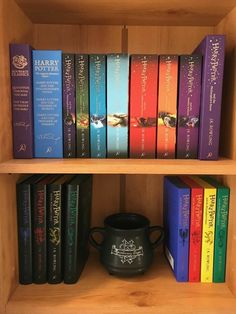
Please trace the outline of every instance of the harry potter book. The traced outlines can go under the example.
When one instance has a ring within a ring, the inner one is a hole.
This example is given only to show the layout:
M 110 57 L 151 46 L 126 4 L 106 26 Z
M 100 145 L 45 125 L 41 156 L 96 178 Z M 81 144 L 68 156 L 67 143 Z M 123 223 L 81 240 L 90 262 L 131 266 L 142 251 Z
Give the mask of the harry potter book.
M 158 55 L 131 55 L 130 94 L 130 121 L 129 146 L 130 158 L 156 158 L 156 138 L 157 94 L 158 64 Z
M 13 154 L 14 158 L 34 158 L 33 128 L 33 114 L 32 91 L 32 49 L 29 45 L 25 44 L 10 44 L 10 64 L 11 86 L 12 115 L 13 127 Z
M 176 146 L 177 104 L 177 95 L 178 73 L 178 55 L 161 55 L 159 59 L 159 84 L 158 107 L 158 112 L 157 135 L 157 158 L 164 159 L 170 159 L 175 158 Z
M 204 188 L 203 212 L 202 240 L 201 261 L 201 282 L 213 282 L 213 266 L 214 252 L 215 230 L 215 224 L 216 202 L 216 188 L 200 178 L 195 176 L 191 178 Z
M 108 158 L 128 158 L 128 115 L 129 107 L 128 109 L 129 89 L 129 60 L 128 55 L 124 54 L 108 54 L 107 57 L 107 154 Z
M 90 226 L 91 207 L 92 195 L 92 175 L 76 175 L 66 186 L 65 230 L 64 261 L 64 283 L 71 284 L 77 282 L 87 260 L 89 252 L 88 247 L 88 234 Z
M 62 116 L 62 51 L 38 50 L 33 50 L 33 83 L 34 115 L 34 132 L 35 154 L 35 158 L 63 158 L 63 139 Z
M 181 180 L 188 185 L 191 190 L 190 211 L 190 227 L 189 250 L 189 282 L 200 282 L 201 266 L 201 258 L 202 236 L 202 223 L 203 201 L 203 188 L 194 181 L 188 176 L 180 176 Z
M 88 76 L 89 70 L 88 55 L 82 54 L 75 54 L 75 68 L 76 90 L 76 119 L 77 141 L 77 158 L 90 158 L 90 142 L 89 119 L 89 80 Z
M 198 158 L 201 159 L 214 160 L 218 159 L 219 149 L 220 122 L 221 114 L 222 89 L 223 81 L 224 62 L 225 52 L 225 35 L 207 35 L 195 50 L 193 53 L 201 54 L 203 57 L 202 84 L 201 101 L 200 123 L 199 136 L 199 147 Z
M 51 183 L 47 187 L 47 243 L 47 259 L 48 279 L 48 283 L 54 284 L 59 283 L 63 280 L 62 252 L 62 241 L 63 225 L 62 226 L 64 210 L 65 201 L 64 203 L 65 195 L 65 188 L 64 184 L 71 179 L 71 176 L 65 176 L 60 177 Z
M 106 117 L 107 119 L 106 112 L 106 55 L 90 55 L 89 60 L 89 78 L 90 82 L 89 86 L 90 96 L 90 142 L 91 158 L 106 158 Z
M 75 65 L 74 54 L 62 54 L 63 70 L 63 125 L 64 141 L 63 139 L 64 145 L 64 158 L 76 158 L 76 131 L 75 118 L 76 114 L 75 99 Z
M 165 239 L 165 254 L 174 273 L 177 281 L 181 281 L 184 282 L 188 281 L 189 247 L 189 228 L 190 206 L 190 188 L 183 182 L 177 177 L 172 176 L 168 176 L 164 178 L 164 217 Z
M 177 137 L 177 143 L 176 152 L 177 158 L 190 159 L 194 159 L 198 157 L 198 142 L 199 120 L 200 106 L 201 84 L 201 61 L 202 59 L 200 55 L 180 55 L 179 76 L 178 106 L 178 114 Z

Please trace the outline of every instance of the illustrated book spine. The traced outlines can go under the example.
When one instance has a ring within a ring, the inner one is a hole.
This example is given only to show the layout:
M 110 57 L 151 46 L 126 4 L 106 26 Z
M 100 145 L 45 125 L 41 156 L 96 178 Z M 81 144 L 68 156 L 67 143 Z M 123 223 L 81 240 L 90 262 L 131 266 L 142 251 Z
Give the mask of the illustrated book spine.
M 90 142 L 89 119 L 89 80 L 88 76 L 89 70 L 88 55 L 84 54 L 75 54 L 75 67 L 76 89 L 76 115 L 77 149 L 77 158 L 90 158 Z
M 34 158 L 33 126 L 33 114 L 32 91 L 32 50 L 30 46 L 25 44 L 10 44 L 10 65 L 11 87 L 12 116 L 13 126 L 13 154 L 14 158 Z
M 108 158 L 128 158 L 128 115 L 129 107 L 128 109 L 129 87 L 129 60 L 128 55 L 124 54 L 108 54 L 107 57 L 107 154 Z
M 39 50 L 33 50 L 33 87 L 34 109 L 34 123 L 35 131 L 34 135 L 35 149 L 35 158 L 63 158 L 63 139 L 62 116 L 62 55 L 61 51 Z
M 156 158 L 156 138 L 157 94 L 158 64 L 158 55 L 132 55 L 131 60 L 130 94 L 130 127 L 129 154 L 130 158 Z
M 177 95 L 178 73 L 178 55 L 161 55 L 159 59 L 159 85 L 158 102 L 158 106 L 157 139 L 157 158 L 164 159 L 171 159 L 175 158 L 176 148 L 176 137 L 177 103 Z
M 90 77 L 90 88 L 89 86 L 90 94 L 90 142 L 91 158 L 106 158 L 106 55 L 90 55 L 89 61 Z
M 76 117 L 75 90 L 75 65 L 74 54 L 62 54 L 63 70 L 63 124 L 64 130 L 63 128 L 64 138 L 64 158 L 76 158 L 76 128 L 75 121 Z
M 201 82 L 201 61 L 202 59 L 200 55 L 184 55 L 180 56 L 179 75 L 178 115 L 177 136 L 177 149 L 176 147 L 177 154 L 177 158 L 188 159 L 196 159 L 198 156 L 198 142 L 199 124 L 200 104 Z
M 195 53 L 202 54 L 203 58 L 202 83 L 201 102 L 200 120 L 199 139 L 199 146 L 198 159 L 214 160 L 218 159 L 219 151 L 219 137 L 220 129 L 221 107 L 222 96 L 223 74 L 224 68 L 225 46 L 225 35 L 207 35 L 194 52 Z

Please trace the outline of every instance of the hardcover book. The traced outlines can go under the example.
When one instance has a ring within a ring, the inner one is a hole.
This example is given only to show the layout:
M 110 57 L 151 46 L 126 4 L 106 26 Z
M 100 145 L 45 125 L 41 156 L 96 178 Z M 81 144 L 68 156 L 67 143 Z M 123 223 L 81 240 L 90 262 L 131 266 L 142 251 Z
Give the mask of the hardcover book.
M 230 192 L 229 188 L 212 178 L 204 176 L 204 180 L 209 183 L 217 189 L 216 206 L 216 212 L 215 235 L 214 251 L 213 274 L 213 282 L 225 282 L 226 257 L 227 247 L 227 235 L 228 227 L 229 197 Z
M 75 66 L 76 88 L 76 119 L 77 141 L 77 158 L 90 158 L 90 145 L 89 122 L 89 80 L 88 76 L 89 68 L 88 59 L 88 55 L 82 54 L 75 54 Z
M 219 149 L 219 141 L 220 125 L 221 109 L 223 74 L 224 68 L 225 46 L 225 35 L 207 35 L 194 51 L 194 53 L 203 54 L 202 86 L 201 101 L 199 140 L 199 146 L 198 159 L 204 159 L 214 160 L 218 159 Z
M 106 55 L 90 55 L 89 59 L 90 69 L 90 88 L 89 86 L 90 94 L 90 149 L 92 158 L 105 158 L 106 156 L 106 100 Z
M 62 117 L 62 55 L 61 51 L 39 50 L 33 50 L 33 80 L 34 114 L 34 131 L 35 153 L 35 158 L 63 158 L 63 140 Z
M 18 247 L 19 269 L 19 280 L 20 284 L 29 284 L 33 282 L 32 259 L 32 225 L 31 221 L 32 217 L 31 218 L 32 207 L 31 196 L 32 184 L 39 179 L 39 175 L 35 175 L 28 178 L 19 180 L 16 185 L 17 210 L 18 239 Z
M 166 159 L 170 159 L 175 158 L 176 142 L 177 99 L 178 70 L 178 55 L 161 55 L 159 59 L 159 83 L 158 106 L 158 112 L 157 135 L 157 158 Z
M 128 88 L 129 82 L 129 60 L 128 55 L 124 54 L 108 54 L 107 57 L 107 156 L 110 158 L 128 158 L 128 104 L 129 92 Z
M 88 257 L 89 252 L 88 247 L 88 235 L 90 227 L 91 206 L 92 196 L 92 175 L 78 175 L 71 180 L 66 186 L 66 202 L 65 225 L 65 239 L 64 272 L 64 283 L 71 284 L 77 282 L 84 267 Z
M 62 254 L 62 226 L 65 201 L 65 188 L 64 184 L 71 179 L 71 176 L 64 175 L 66 176 L 61 176 L 47 186 L 47 209 L 48 207 L 47 216 L 48 219 L 47 224 L 47 257 L 48 279 L 48 283 L 54 284 L 56 283 L 60 283 L 63 279 Z
M 189 227 L 190 205 L 190 188 L 177 177 L 172 176 L 168 176 L 164 178 L 164 217 L 165 239 L 165 253 L 168 260 L 172 268 L 175 275 L 177 281 L 181 281 L 184 282 L 188 281 L 188 277 L 189 249 Z
M 42 179 L 32 184 L 32 191 L 31 195 L 32 201 L 32 234 L 33 242 L 32 240 L 33 263 L 33 282 L 37 284 L 47 283 L 47 244 L 46 237 L 47 227 L 46 220 L 47 210 L 46 206 L 47 202 L 46 191 L 46 185 L 50 183 L 53 180 L 55 180 L 56 175 L 49 175 L 42 177 Z
M 62 54 L 63 66 L 63 124 L 64 130 L 63 128 L 64 134 L 64 158 L 76 158 L 76 131 L 75 118 L 76 114 L 75 93 L 75 65 L 74 54 Z
M 32 50 L 30 46 L 26 44 L 10 44 L 10 64 L 11 86 L 12 115 L 13 127 L 13 154 L 14 158 L 34 158 L 33 128 L 33 115 L 32 92 Z
M 216 202 L 216 188 L 205 181 L 198 177 L 191 177 L 192 179 L 204 188 L 203 214 L 202 237 L 201 263 L 201 282 L 213 282 L 213 265 L 214 251 L 215 229 L 215 224 Z
M 200 105 L 201 83 L 201 61 L 202 59 L 200 55 L 180 55 L 179 74 L 179 81 L 178 104 L 178 115 L 177 138 L 177 158 L 190 159 L 196 159 L 198 156 L 198 141 L 199 123 Z
M 156 158 L 156 139 L 157 93 L 158 65 L 158 55 L 131 55 L 130 94 L 130 125 L 129 154 L 130 158 Z
M 204 192 L 202 187 L 199 185 L 188 176 L 180 176 L 181 180 L 190 187 L 191 191 L 190 210 L 190 227 L 189 250 L 189 282 L 200 282 L 201 266 L 201 259 L 202 237 L 202 224 L 203 202 Z

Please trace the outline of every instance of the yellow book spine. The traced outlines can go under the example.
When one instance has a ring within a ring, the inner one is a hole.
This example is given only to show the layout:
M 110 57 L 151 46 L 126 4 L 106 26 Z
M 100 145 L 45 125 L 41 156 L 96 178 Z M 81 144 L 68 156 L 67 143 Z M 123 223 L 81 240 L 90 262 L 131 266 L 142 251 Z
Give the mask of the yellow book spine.
M 208 188 L 204 187 L 204 196 L 203 219 L 202 240 L 201 263 L 201 282 L 213 282 L 213 268 L 214 246 L 215 224 L 216 202 L 216 189 L 212 188 Z

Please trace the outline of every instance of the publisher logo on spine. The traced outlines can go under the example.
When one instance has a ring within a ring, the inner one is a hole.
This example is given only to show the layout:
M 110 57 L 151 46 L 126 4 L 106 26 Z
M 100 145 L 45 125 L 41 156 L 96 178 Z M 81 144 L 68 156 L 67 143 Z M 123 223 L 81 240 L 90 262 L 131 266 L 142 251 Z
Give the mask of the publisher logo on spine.
M 15 55 L 12 59 L 12 63 L 16 69 L 23 69 L 28 65 L 27 58 L 22 55 Z

